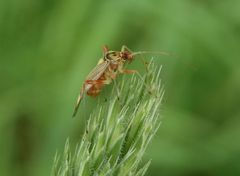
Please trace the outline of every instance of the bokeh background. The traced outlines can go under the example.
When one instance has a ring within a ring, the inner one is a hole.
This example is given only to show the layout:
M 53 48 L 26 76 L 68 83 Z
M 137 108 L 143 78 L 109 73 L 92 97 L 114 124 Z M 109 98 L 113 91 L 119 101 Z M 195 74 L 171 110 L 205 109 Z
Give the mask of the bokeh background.
M 175 54 L 169 57 L 163 56 L 155 57 L 156 63 L 163 65 L 162 77 L 166 92 L 162 109 L 163 123 L 146 153 L 144 160 L 153 159 L 147 175 L 178 176 L 213 176 L 240 175 L 240 78 L 240 0 L 223 1 L 213 0 L 126 0 L 119 1 L 107 0 L 100 1 L 94 0 L 20 0 L 0 0 L 0 176 L 41 176 L 50 175 L 54 155 L 57 150 L 61 153 L 67 137 L 71 140 L 73 147 L 80 139 L 84 121 L 80 114 L 75 120 L 71 118 L 73 107 L 80 87 L 85 77 L 94 66 L 102 55 L 101 47 L 105 44 L 109 45 L 111 49 L 118 50 L 124 44 L 135 51 L 144 50 L 156 51 L 163 50 Z M 88 98 L 80 110 L 84 117 L 88 116 L 94 108 L 96 101 Z M 129 67 L 143 71 L 143 64 L 137 58 Z M 145 59 L 150 59 L 149 54 Z

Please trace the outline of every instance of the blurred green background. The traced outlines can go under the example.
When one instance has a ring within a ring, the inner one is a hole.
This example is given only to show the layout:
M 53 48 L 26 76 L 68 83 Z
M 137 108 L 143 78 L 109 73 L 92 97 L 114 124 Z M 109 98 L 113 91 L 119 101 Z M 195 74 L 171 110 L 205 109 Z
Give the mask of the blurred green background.
M 112 50 L 119 50 L 123 43 L 134 51 L 145 50 L 155 51 L 162 50 L 175 54 L 171 57 L 161 56 L 155 57 L 156 62 L 163 65 L 162 77 L 166 92 L 162 111 L 163 123 L 145 155 L 145 160 L 152 159 L 152 163 L 146 175 L 201 176 L 211 176 L 240 175 L 240 83 L 239 79 L 240 71 L 240 0 L 223 1 L 213 0 L 130 0 L 115 1 L 107 0 L 102 1 L 84 0 L 37 0 L 0 0 L 0 171 L 0 176 L 41 176 L 50 175 L 53 160 L 56 150 L 62 152 L 66 138 L 70 137 L 73 146 L 80 138 L 84 120 L 80 115 L 74 119 L 70 119 L 79 89 L 85 77 L 94 66 L 102 55 L 101 47 L 105 44 L 109 45 Z M 85 117 L 93 110 L 95 101 L 88 97 L 85 104 L 80 110 Z M 143 64 L 137 59 L 128 67 L 143 70 Z M 144 56 L 150 60 L 151 56 Z

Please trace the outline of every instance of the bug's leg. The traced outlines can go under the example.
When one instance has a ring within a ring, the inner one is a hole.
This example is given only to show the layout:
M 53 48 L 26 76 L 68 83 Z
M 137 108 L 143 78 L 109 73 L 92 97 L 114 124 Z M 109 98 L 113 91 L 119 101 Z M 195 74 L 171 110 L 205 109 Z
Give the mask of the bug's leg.
M 115 80 L 113 78 L 114 87 L 116 88 L 117 92 L 117 99 L 120 100 L 120 91 L 118 86 Z
M 154 92 L 150 89 L 152 88 L 148 86 L 150 85 L 147 85 L 144 79 L 140 73 L 136 70 L 131 70 L 125 69 L 121 71 L 121 73 L 130 74 L 136 74 L 140 79 L 141 80 L 148 91 L 148 93 L 152 95 L 153 93 Z
M 83 98 L 83 96 L 85 92 L 85 85 L 84 83 L 80 91 L 79 95 L 77 99 L 76 106 L 75 104 L 74 111 L 72 117 L 75 117 L 77 113 L 79 106 Z
M 103 54 L 105 55 L 109 50 L 107 45 L 104 45 L 103 48 Z
M 86 91 L 87 93 L 87 95 L 94 97 L 98 96 L 101 91 L 102 87 L 107 84 L 110 84 L 111 80 L 112 79 L 101 79 L 97 80 L 86 80 L 85 83 L 92 86 Z
M 100 92 L 101 89 L 104 85 L 109 84 L 111 83 L 111 79 L 100 79 L 98 80 L 87 80 L 84 82 L 88 85 L 92 85 L 92 86 L 88 91 L 87 89 L 87 93 L 88 95 L 96 97 Z
M 121 49 L 121 52 L 127 51 L 131 53 L 133 53 L 133 51 L 129 49 L 126 45 L 123 45 Z
M 135 53 L 126 46 L 124 44 L 121 49 L 121 52 L 127 51 L 131 53 Z M 140 53 L 141 57 L 141 60 L 143 63 L 146 71 L 148 71 L 147 65 L 149 64 L 144 60 L 142 53 L 141 55 Z
M 117 75 L 117 73 L 112 72 L 110 73 L 109 74 L 109 75 L 112 80 L 116 79 Z
M 137 70 L 133 70 L 125 69 L 121 71 L 123 72 L 121 73 L 128 74 L 137 74 L 138 77 L 144 82 L 145 82 L 144 79 Z
M 145 83 L 144 79 L 137 70 L 134 70 L 124 69 L 120 71 L 121 73 L 126 74 L 137 74 L 138 77 L 142 80 L 146 87 L 148 87 Z
M 85 82 L 86 84 L 95 85 L 103 85 L 108 84 L 112 81 L 108 80 L 86 80 Z
M 148 73 L 149 70 L 148 69 L 149 62 L 148 64 L 147 60 L 146 62 L 142 54 L 140 54 L 141 62 L 142 62 L 147 73 Z
M 116 87 L 117 93 L 117 97 L 119 101 L 120 99 L 120 90 L 115 80 L 117 76 L 117 73 L 113 72 L 111 72 L 110 71 L 109 76 L 112 80 L 114 84 L 115 89 Z
M 139 72 L 136 70 L 123 69 L 121 72 L 121 73 L 128 74 L 134 74 Z

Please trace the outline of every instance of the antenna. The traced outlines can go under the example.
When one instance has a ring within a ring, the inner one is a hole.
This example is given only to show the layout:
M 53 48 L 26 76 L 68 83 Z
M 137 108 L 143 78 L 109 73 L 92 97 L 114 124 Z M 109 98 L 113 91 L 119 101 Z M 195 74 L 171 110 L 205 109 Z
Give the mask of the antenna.
M 155 52 L 145 51 L 137 51 L 139 52 L 134 52 L 133 51 L 132 56 L 143 54 L 155 54 L 160 55 L 171 56 L 172 54 L 165 52 L 159 51 Z

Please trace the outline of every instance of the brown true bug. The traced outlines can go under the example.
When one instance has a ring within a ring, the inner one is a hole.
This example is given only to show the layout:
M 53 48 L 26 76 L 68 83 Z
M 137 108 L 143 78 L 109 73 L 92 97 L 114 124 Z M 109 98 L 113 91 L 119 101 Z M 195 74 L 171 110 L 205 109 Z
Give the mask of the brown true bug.
M 124 45 L 123 45 L 121 49 L 121 51 L 113 51 L 109 50 L 106 45 L 103 48 L 103 58 L 101 58 L 95 68 L 90 72 L 82 86 L 75 106 L 73 114 L 73 118 L 75 116 L 77 112 L 82 99 L 85 93 L 90 96 L 96 97 L 104 86 L 105 85 L 109 84 L 116 78 L 117 74 L 121 73 L 126 74 L 130 74 L 137 73 L 137 70 L 132 70 L 124 69 L 124 66 L 126 62 L 130 63 L 134 58 L 134 56 L 141 54 L 148 54 L 146 53 L 156 54 L 169 55 L 168 53 L 162 52 L 149 52 L 145 51 L 133 52 Z

